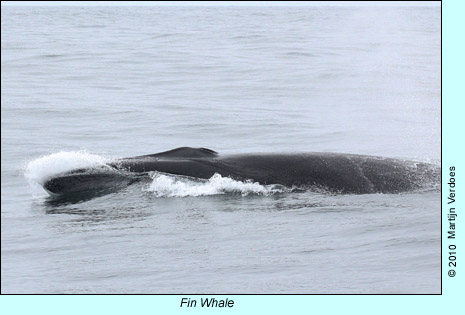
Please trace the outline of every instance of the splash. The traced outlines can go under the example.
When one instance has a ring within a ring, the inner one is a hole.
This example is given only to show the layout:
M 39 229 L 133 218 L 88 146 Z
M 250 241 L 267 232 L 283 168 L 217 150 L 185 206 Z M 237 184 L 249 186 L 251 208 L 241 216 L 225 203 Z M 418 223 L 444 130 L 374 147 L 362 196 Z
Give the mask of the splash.
M 283 193 L 291 190 L 280 185 L 262 185 L 256 182 L 249 181 L 241 182 L 228 177 L 223 177 L 219 174 L 214 174 L 209 180 L 201 180 L 185 177 L 170 175 L 155 172 L 151 174 L 153 180 L 147 190 L 151 192 L 158 197 L 176 197 L 199 196 L 203 196 L 223 194 L 240 194 L 244 196 L 251 194 L 262 195 L 270 195 L 278 193 Z
M 36 184 L 42 185 L 50 178 L 56 175 L 76 169 L 84 168 L 107 167 L 106 162 L 110 161 L 109 160 L 99 155 L 91 154 L 84 151 L 63 151 L 55 153 L 49 155 L 43 156 L 28 163 L 25 167 L 24 175 L 32 187 L 38 185 Z

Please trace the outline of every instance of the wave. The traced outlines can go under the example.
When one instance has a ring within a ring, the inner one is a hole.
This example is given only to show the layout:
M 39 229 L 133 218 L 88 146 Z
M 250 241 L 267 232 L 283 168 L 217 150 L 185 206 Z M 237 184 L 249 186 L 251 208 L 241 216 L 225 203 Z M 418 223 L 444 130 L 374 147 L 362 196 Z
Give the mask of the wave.
M 152 182 L 146 190 L 151 192 L 157 197 L 176 197 L 199 196 L 204 196 L 224 194 L 238 194 L 245 196 L 251 194 L 267 196 L 278 193 L 290 192 L 293 189 L 278 185 L 262 185 L 257 182 L 247 181 L 238 181 L 228 177 L 223 177 L 217 173 L 213 175 L 210 179 L 205 180 L 201 180 L 194 178 L 167 174 L 156 172 L 151 173 Z

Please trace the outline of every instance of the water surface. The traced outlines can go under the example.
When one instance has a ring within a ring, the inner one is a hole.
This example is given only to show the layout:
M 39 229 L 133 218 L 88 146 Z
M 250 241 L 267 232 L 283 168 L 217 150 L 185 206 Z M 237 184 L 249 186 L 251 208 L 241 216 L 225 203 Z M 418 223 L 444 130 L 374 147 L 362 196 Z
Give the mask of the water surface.
M 50 163 L 31 169 L 39 178 L 57 168 L 80 164 L 80 158 L 115 158 L 153 153 L 181 146 L 206 147 L 222 153 L 271 152 L 340 152 L 375 155 L 440 163 L 440 8 L 360 8 L 342 7 L 246 8 L 68 7 L 2 7 L 1 115 L 2 241 L 2 293 L 440 293 L 440 192 L 434 190 L 397 194 L 345 195 L 305 192 L 264 192 L 236 183 L 208 187 L 208 193 L 168 182 L 143 182 L 118 192 L 75 203 L 54 201 L 26 177 L 28 163 L 46 155 Z

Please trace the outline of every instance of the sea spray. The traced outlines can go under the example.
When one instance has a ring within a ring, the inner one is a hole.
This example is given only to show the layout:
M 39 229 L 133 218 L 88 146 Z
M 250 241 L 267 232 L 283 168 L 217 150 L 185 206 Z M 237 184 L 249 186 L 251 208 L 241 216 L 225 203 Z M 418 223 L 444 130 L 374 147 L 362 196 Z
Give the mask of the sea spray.
M 214 174 L 209 180 L 202 180 L 181 176 L 165 174 L 157 172 L 151 173 L 152 181 L 146 190 L 151 192 L 158 197 L 178 197 L 215 195 L 228 193 L 237 194 L 244 196 L 251 194 L 262 195 L 271 195 L 277 193 L 282 193 L 292 190 L 280 185 L 262 185 L 257 182 L 247 181 L 238 181 L 228 177 L 223 177 L 219 174 Z

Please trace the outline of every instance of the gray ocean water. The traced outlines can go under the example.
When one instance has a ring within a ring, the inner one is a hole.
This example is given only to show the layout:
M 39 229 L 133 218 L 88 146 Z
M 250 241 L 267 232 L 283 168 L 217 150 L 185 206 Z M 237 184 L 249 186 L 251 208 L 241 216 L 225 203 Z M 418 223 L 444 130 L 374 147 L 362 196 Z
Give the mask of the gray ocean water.
M 204 147 L 223 153 L 266 152 L 339 152 L 374 155 L 440 163 L 440 7 L 248 7 L 1 7 L 1 293 L 440 293 L 440 192 L 436 189 L 398 194 L 342 195 L 308 192 L 267 193 L 266 187 L 231 181 L 210 181 L 200 186 L 167 178 L 131 186 L 121 191 L 73 204 L 53 202 L 36 182 L 52 173 L 90 161 L 148 154 L 183 146 Z

